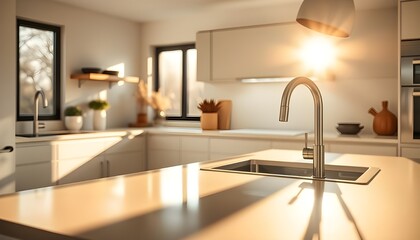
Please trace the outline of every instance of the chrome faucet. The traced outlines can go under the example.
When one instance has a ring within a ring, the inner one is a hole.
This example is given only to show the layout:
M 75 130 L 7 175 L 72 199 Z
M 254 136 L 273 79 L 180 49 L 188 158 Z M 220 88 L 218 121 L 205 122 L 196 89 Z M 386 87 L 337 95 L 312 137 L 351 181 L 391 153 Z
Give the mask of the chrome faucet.
M 290 98 L 293 91 L 298 85 L 305 85 L 310 91 L 313 97 L 314 103 L 314 143 L 313 148 L 307 148 L 307 138 L 305 135 L 305 147 L 303 150 L 303 158 L 308 159 L 313 159 L 313 178 L 325 178 L 325 162 L 324 158 L 325 154 L 323 142 L 323 108 L 322 97 L 320 92 L 318 88 L 313 81 L 308 78 L 304 77 L 298 77 L 289 82 L 284 91 L 282 96 L 280 108 L 279 121 L 284 122 L 288 122 L 289 106 Z
M 38 136 L 38 121 L 39 113 L 38 108 L 39 96 L 43 97 L 42 98 L 43 108 L 46 108 L 48 105 L 48 101 L 43 91 L 41 90 L 37 90 L 34 97 L 34 111 L 33 130 L 33 134 L 34 136 Z

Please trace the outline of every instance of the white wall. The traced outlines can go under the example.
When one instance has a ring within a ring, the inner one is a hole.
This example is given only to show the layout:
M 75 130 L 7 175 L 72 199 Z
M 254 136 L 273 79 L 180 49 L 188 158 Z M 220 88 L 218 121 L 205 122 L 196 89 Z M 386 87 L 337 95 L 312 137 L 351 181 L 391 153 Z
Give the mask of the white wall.
M 334 69 L 336 77 L 334 81 L 321 81 L 317 83 L 323 95 L 324 105 L 324 128 L 326 132 L 335 132 L 336 122 L 360 122 L 365 126 L 364 133 L 371 133 L 373 117 L 366 112 L 371 106 L 381 111 L 381 100 L 388 100 L 392 112 L 397 113 L 397 76 L 398 72 L 397 59 L 397 8 L 389 9 L 365 10 L 356 12 L 356 21 L 351 38 L 339 40 L 340 60 Z M 224 99 L 228 98 L 233 100 L 232 128 L 296 129 L 313 129 L 313 107 L 312 98 L 308 90 L 303 87 L 298 87 L 292 97 L 289 123 L 278 123 L 278 117 L 280 98 L 285 85 L 281 83 L 273 84 L 261 84 L 223 83 L 213 84 L 205 83 L 205 98 Z M 142 78 L 146 79 L 146 58 L 152 55 L 151 47 L 155 46 L 191 42 L 195 41 L 196 31 L 270 23 L 294 21 L 299 6 L 291 3 L 289 6 L 280 8 L 273 7 L 269 9 L 253 9 L 238 11 L 229 8 L 223 13 L 217 13 L 210 11 L 181 19 L 164 22 L 142 24 L 141 59 Z
M 86 103 L 93 99 L 98 98 L 101 91 L 106 94 L 111 107 L 108 111 L 107 128 L 127 127 L 128 123 L 135 121 L 136 117 L 135 84 L 126 84 L 120 87 L 115 86 L 108 90 L 108 83 L 92 82 L 85 82 L 79 89 L 77 81 L 70 79 L 70 74 L 79 72 L 82 67 L 99 67 L 103 69 L 119 64 L 124 63 L 126 76 L 140 76 L 140 28 L 138 23 L 133 22 L 90 11 L 80 9 L 52 1 L 38 0 L 17 0 L 17 17 L 62 26 L 63 31 L 62 40 L 62 90 L 63 111 L 67 105 L 83 105 L 87 112 Z M 62 127 L 61 123 L 48 121 L 47 128 Z M 85 120 L 84 130 L 91 128 L 91 121 L 89 115 Z M 17 125 L 22 131 L 22 124 Z

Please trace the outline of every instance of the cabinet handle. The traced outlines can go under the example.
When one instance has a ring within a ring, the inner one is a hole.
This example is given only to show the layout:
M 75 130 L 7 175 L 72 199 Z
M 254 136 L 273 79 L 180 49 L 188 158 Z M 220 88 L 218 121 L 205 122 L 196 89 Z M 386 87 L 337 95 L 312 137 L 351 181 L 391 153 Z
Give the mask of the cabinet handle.
M 4 147 L 4 148 L 0 150 L 0 153 L 8 153 L 13 152 L 14 148 L 11 146 L 8 146 Z
M 107 177 L 110 177 L 110 161 L 109 160 L 105 161 L 107 162 Z
M 101 178 L 104 177 L 104 165 L 102 161 L 100 163 L 101 168 L 100 166 L 100 174 Z

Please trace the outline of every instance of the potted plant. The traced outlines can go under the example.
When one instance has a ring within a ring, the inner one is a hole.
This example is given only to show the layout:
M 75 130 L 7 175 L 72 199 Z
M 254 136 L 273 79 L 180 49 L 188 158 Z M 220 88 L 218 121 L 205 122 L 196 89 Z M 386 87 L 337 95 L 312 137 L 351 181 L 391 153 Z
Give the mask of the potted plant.
M 202 111 L 201 118 L 200 117 L 201 128 L 204 130 L 217 130 L 218 128 L 218 111 L 220 108 L 220 104 L 215 102 L 213 99 L 209 100 L 205 100 L 198 105 L 197 108 Z
M 73 131 L 78 131 L 82 128 L 83 122 L 82 114 L 83 114 L 82 110 L 79 107 L 75 106 L 70 106 L 66 108 L 64 113 L 65 117 L 65 125 L 68 130 Z
M 105 130 L 106 126 L 106 111 L 109 107 L 109 103 L 105 100 L 97 99 L 98 100 L 94 100 L 90 101 L 88 105 L 90 109 L 94 110 L 93 122 L 93 126 L 94 130 Z

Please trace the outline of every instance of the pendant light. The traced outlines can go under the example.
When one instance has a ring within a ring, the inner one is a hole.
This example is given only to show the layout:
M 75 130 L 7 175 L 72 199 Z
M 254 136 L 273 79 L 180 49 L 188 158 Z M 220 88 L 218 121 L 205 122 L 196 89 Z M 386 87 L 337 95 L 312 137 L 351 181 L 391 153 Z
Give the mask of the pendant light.
M 353 0 L 304 0 L 299 10 L 296 21 L 302 25 L 313 30 L 326 34 L 338 37 L 349 37 L 353 25 L 355 13 L 355 8 Z

